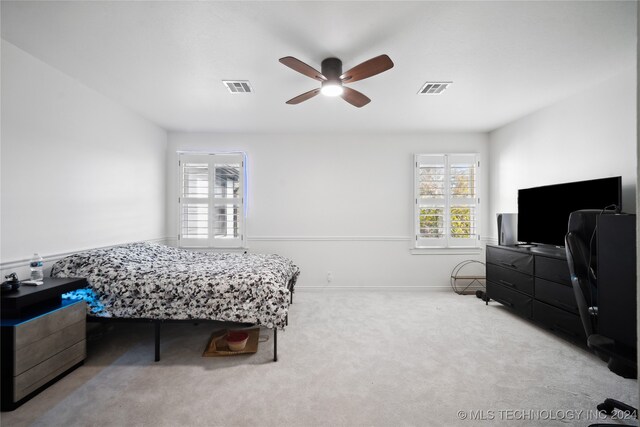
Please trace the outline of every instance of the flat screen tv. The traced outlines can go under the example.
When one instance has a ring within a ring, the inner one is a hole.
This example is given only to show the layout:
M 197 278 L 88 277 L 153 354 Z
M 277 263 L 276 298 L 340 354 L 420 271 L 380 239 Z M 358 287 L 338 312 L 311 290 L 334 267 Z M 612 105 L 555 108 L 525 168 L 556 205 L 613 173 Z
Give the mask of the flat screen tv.
M 621 210 L 621 177 L 611 177 L 598 179 L 566 183 L 523 189 L 518 190 L 518 241 L 523 242 L 564 246 L 564 238 L 567 231 L 569 213 L 581 209 L 612 209 L 612 204 Z

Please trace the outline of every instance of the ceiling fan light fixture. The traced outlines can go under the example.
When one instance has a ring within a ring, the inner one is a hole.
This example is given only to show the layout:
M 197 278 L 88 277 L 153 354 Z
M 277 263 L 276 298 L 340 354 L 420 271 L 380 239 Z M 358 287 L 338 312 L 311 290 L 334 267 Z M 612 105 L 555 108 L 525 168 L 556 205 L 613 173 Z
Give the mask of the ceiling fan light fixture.
M 326 96 L 335 97 L 339 96 L 344 100 L 355 107 L 360 108 L 368 104 L 371 100 L 360 92 L 347 86 L 343 86 L 343 83 L 350 83 L 365 79 L 381 73 L 395 66 L 387 55 L 380 55 L 355 66 L 342 74 L 342 61 L 337 58 L 325 58 L 321 64 L 322 73 L 296 58 L 289 56 L 280 58 L 280 62 L 293 70 L 313 79 L 321 82 L 321 88 L 312 89 L 285 102 L 286 104 L 295 105 L 308 100 L 321 93 Z
M 344 90 L 341 84 L 334 82 L 323 82 L 321 89 L 321 93 L 326 96 L 333 97 L 339 96 L 342 95 Z

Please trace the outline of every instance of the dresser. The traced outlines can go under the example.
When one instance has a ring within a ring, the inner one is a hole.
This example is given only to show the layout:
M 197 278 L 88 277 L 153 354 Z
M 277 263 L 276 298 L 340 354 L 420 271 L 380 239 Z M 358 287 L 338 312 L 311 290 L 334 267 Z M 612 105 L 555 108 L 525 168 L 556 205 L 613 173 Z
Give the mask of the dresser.
M 2 295 L 1 346 L 1 411 L 13 410 L 80 365 L 86 357 L 86 303 L 82 301 L 61 300 L 61 294 L 84 287 L 86 283 L 84 279 L 54 279 L 46 278 L 43 285 L 35 287 L 23 286 L 17 291 Z
M 548 245 L 541 245 L 530 248 L 507 246 L 487 245 L 486 252 L 487 284 L 487 296 L 521 316 L 531 320 L 565 338 L 581 345 L 586 345 L 586 336 L 579 315 L 571 283 L 569 270 L 564 249 Z

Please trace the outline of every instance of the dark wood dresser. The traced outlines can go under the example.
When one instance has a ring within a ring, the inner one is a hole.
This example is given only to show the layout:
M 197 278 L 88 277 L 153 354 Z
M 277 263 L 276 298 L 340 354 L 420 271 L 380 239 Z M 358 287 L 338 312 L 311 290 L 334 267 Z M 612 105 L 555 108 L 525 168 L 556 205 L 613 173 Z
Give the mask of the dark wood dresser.
M 487 296 L 500 303 L 522 316 L 532 320 L 544 327 L 582 346 L 586 346 L 586 336 L 580 319 L 571 281 L 565 250 L 554 246 L 540 245 L 530 248 L 507 246 L 487 245 L 486 252 L 487 284 Z

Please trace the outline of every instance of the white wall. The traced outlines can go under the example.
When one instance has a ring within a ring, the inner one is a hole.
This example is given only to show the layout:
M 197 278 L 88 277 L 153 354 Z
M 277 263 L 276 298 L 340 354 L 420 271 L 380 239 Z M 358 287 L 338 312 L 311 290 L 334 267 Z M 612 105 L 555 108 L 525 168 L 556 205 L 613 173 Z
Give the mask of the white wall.
M 248 156 L 248 243 L 250 251 L 278 253 L 290 258 L 301 267 L 300 286 L 327 286 L 327 273 L 331 272 L 333 279 L 330 286 L 448 286 L 452 268 L 464 259 L 484 259 L 484 253 L 448 255 L 411 255 L 413 228 L 413 154 L 433 152 L 479 152 L 483 161 L 487 155 L 487 134 L 395 134 L 384 135 L 340 134 L 205 134 L 171 133 L 169 139 L 168 229 L 171 236 L 177 236 L 177 150 L 193 151 L 245 151 Z M 484 183 L 480 190 L 485 195 L 487 189 Z M 485 183 L 487 173 L 481 172 Z
M 636 97 L 637 69 L 633 68 L 612 79 L 593 86 L 563 101 L 543 109 L 489 133 L 489 166 L 490 237 L 497 238 L 497 228 L 495 218 L 496 212 L 517 212 L 517 190 L 521 188 L 613 176 L 622 176 L 623 211 L 635 213 L 636 199 L 636 124 L 637 120 Z
M 636 223 L 636 272 L 640 271 L 640 253 L 637 249 L 640 245 L 640 233 L 637 232 L 640 228 L 640 216 L 636 216 Z M 637 326 L 636 331 L 640 329 L 640 275 L 636 274 L 637 280 L 636 292 L 637 300 Z M 637 75 L 636 77 L 636 114 L 640 114 L 640 87 L 637 83 Z M 636 71 L 640 69 L 640 44 L 636 43 Z M 640 146 L 640 120 L 636 120 L 636 147 Z M 640 173 L 640 150 L 637 150 L 636 156 L 637 156 L 636 172 Z M 636 212 L 640 202 L 639 198 L 640 192 L 638 187 L 636 187 Z M 640 21 L 640 7 L 636 7 L 637 12 L 636 27 L 637 28 Z M 638 335 L 638 347 L 640 347 L 640 335 Z M 640 361 L 640 352 L 637 356 L 638 363 Z M 640 391 L 640 382 L 638 385 Z
M 167 136 L 165 131 L 3 40 L 1 55 L 2 122 L 1 137 L 1 239 L 0 268 L 4 274 L 8 271 L 18 271 L 23 279 L 27 260 L 36 252 L 50 260 L 61 253 L 133 241 L 161 238 L 165 236 L 166 154 Z

